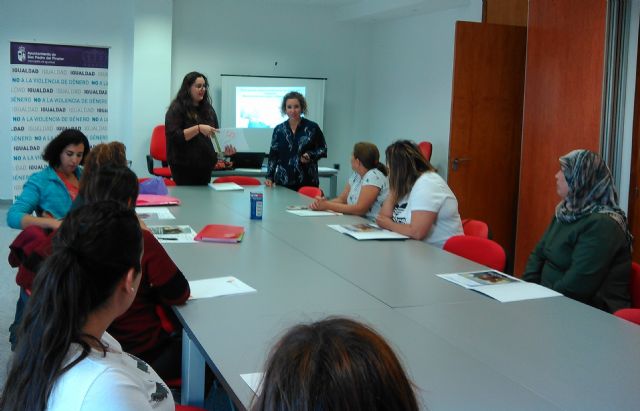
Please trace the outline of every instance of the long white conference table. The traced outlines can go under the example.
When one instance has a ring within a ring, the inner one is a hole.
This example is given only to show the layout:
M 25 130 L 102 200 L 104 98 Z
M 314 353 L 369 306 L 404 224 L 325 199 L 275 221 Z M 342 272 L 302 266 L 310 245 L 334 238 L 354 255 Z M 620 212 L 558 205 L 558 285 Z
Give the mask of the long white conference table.
M 364 221 L 354 216 L 301 217 L 285 212 L 287 205 L 306 205 L 310 199 L 284 188 L 267 188 L 260 186 L 234 192 L 217 192 L 207 187 L 174 187 L 170 193 L 182 199 L 182 206 L 170 208 L 177 219 L 161 221 L 165 224 L 189 224 L 197 231 L 208 223 L 243 225 L 247 231 L 240 244 L 197 243 L 193 244 L 164 244 L 167 251 L 189 280 L 232 275 L 257 289 L 257 293 L 191 301 L 175 310 L 183 325 L 183 402 L 202 406 L 204 395 L 204 363 L 208 364 L 239 409 L 248 409 L 254 394 L 239 375 L 261 371 L 269 350 L 286 329 L 300 322 L 320 319 L 332 315 L 348 316 L 370 324 L 388 340 L 398 354 L 415 384 L 422 409 L 436 410 L 636 410 L 640 408 L 640 390 L 636 389 L 640 370 L 640 327 L 564 297 L 508 303 L 501 303 L 438 278 L 434 274 L 477 270 L 484 267 L 416 241 L 357 241 L 328 228 L 326 224 L 346 224 Z M 249 220 L 249 191 L 264 192 L 264 220 Z

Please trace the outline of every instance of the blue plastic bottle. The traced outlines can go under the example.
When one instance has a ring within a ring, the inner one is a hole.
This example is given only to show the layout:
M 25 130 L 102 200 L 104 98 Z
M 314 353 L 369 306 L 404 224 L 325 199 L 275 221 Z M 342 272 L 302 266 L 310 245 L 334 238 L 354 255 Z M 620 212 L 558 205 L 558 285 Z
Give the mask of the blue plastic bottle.
M 251 192 L 250 195 L 250 218 L 256 220 L 261 220 L 263 213 L 263 193 L 259 193 Z

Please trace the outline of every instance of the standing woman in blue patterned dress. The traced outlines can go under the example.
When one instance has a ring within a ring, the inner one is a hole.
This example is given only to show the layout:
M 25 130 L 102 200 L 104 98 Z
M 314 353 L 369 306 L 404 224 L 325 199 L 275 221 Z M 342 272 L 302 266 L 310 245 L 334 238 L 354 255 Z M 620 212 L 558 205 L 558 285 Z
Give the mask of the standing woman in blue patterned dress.
M 276 185 L 281 185 L 296 191 L 303 186 L 319 186 L 317 161 L 327 156 L 327 148 L 324 136 L 318 124 L 301 116 L 307 113 L 307 104 L 303 95 L 293 91 L 286 94 L 282 99 L 281 112 L 288 116 L 288 120 L 278 125 L 274 130 L 270 149 L 267 174 L 265 184 L 269 187 Z

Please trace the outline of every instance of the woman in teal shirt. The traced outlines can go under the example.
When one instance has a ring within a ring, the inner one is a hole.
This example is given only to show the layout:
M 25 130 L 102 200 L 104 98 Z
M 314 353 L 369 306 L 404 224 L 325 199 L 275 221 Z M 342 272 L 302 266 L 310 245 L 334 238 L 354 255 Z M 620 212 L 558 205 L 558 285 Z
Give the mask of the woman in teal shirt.
M 82 171 L 81 166 L 90 148 L 88 139 L 80 130 L 68 129 L 63 131 L 47 145 L 42 156 L 50 165 L 30 176 L 23 188 L 22 192 L 7 212 L 7 223 L 11 228 L 22 229 L 32 225 L 54 229 L 59 227 L 61 219 L 68 213 L 72 203 L 77 194 Z M 37 215 L 31 215 L 35 211 Z
M 631 267 L 631 235 L 628 230 L 625 212 L 618 207 L 618 198 L 609 169 L 599 155 L 587 150 L 575 150 L 560 158 L 560 170 L 556 175 L 557 191 L 562 200 L 556 207 L 554 218 L 528 260 L 523 277 L 526 281 L 535 282 L 559 292 L 566 296 L 609 312 L 630 306 L 629 286 Z

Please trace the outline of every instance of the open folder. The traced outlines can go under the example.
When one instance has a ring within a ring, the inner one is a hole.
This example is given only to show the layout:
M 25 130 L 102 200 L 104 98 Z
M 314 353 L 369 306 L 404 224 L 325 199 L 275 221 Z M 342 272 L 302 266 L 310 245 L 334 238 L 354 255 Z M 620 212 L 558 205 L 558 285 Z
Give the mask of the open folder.
M 360 223 L 362 224 L 342 225 L 328 225 L 330 228 L 359 240 L 404 240 L 410 238 L 404 235 L 381 228 L 375 224 L 371 223 Z
M 558 296 L 562 295 L 561 294 L 540 285 L 523 281 L 519 279 L 494 270 L 447 274 L 439 274 L 438 276 L 446 280 L 464 287 L 484 294 L 501 302 L 509 302 Z

